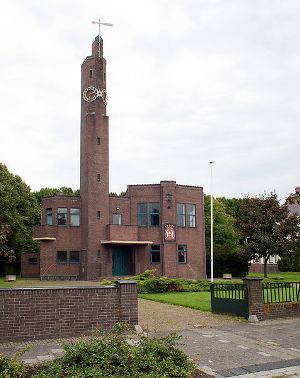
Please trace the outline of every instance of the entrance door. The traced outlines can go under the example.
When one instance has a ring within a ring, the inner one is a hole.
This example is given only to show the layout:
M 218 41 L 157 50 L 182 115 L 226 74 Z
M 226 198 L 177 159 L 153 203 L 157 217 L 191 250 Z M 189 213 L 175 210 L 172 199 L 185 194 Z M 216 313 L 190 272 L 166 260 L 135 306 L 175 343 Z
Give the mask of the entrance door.
M 115 276 L 124 276 L 129 274 L 129 250 L 123 247 L 113 247 L 112 250 L 112 275 Z

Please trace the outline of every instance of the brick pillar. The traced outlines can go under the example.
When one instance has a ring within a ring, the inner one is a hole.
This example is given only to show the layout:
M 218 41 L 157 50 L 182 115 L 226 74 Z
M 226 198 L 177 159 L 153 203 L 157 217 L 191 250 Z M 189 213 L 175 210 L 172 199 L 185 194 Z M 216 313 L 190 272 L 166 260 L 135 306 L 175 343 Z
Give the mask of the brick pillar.
M 260 278 L 247 278 L 243 279 L 243 281 L 245 285 L 246 283 L 247 288 L 248 306 L 249 316 L 254 315 L 256 316 L 258 320 L 264 320 L 264 307 L 263 288 L 262 279 Z
M 116 287 L 118 291 L 119 303 L 119 321 L 122 322 L 128 323 L 132 325 L 138 325 L 138 309 L 137 286 L 137 281 L 121 280 L 117 282 Z

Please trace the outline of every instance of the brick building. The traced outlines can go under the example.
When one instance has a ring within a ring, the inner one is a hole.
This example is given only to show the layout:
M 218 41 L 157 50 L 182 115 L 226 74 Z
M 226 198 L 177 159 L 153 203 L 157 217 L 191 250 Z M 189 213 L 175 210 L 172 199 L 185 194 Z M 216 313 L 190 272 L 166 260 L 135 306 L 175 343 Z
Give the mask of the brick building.
M 59 195 L 43 199 L 42 223 L 35 227 L 33 233 L 34 239 L 40 241 L 40 254 L 37 260 L 33 259 L 36 271 L 42 279 L 95 279 L 99 277 L 124 276 L 138 274 L 149 268 L 155 268 L 158 274 L 174 277 L 205 278 L 204 205 L 202 187 L 179 185 L 174 181 L 162 181 L 158 184 L 128 186 L 125 196 L 109 196 L 109 119 L 106 113 L 106 62 L 103 56 L 103 41 L 97 37 L 92 44 L 92 55 L 87 57 L 82 64 L 81 77 L 81 131 L 80 172 L 80 196 L 74 197 Z M 28 267 L 32 266 L 24 255 L 21 274 L 28 276 Z

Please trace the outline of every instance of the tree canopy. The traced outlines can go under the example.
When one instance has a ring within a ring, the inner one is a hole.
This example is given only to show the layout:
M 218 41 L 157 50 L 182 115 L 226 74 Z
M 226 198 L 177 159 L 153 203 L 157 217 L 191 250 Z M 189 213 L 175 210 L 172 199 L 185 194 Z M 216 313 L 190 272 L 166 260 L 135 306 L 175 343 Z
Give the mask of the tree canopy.
M 247 255 L 249 259 L 263 258 L 264 264 L 264 274 L 267 275 L 267 263 L 270 257 L 276 255 L 283 256 L 290 253 L 295 250 L 299 244 L 300 220 L 299 216 L 295 215 L 290 215 L 287 206 L 280 205 L 276 193 L 262 195 L 255 197 L 245 196 L 241 203 L 238 223 L 238 227 L 243 240 L 242 251 Z
M 38 247 L 36 242 L 32 241 L 32 227 L 39 222 L 40 216 L 40 208 L 33 193 L 31 192 L 30 187 L 25 184 L 20 177 L 9 172 L 9 171 L 5 165 L 0 163 L 0 213 L 2 250 L 13 251 L 17 257 L 23 252 L 36 251 Z
M 39 205 L 40 204 L 41 206 L 42 200 L 43 198 L 48 197 L 54 196 L 61 192 L 65 195 L 70 196 L 78 196 L 80 195 L 80 191 L 79 189 L 75 190 L 69 187 L 63 187 L 65 186 L 58 188 L 42 188 L 38 191 L 34 192 L 34 194 Z

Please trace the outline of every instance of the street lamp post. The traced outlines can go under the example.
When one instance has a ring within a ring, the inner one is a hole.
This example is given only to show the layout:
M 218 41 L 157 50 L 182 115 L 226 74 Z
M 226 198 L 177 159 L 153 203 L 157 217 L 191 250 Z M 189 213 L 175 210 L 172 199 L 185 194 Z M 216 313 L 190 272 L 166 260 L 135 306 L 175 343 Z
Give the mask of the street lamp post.
M 108 26 L 112 27 L 113 25 L 112 23 L 100 22 L 100 18 L 98 21 L 92 21 L 92 24 L 98 24 L 99 30 L 98 46 L 98 53 L 100 58 L 100 44 L 101 46 L 100 39 L 100 27 L 101 25 Z
M 214 272 L 213 267 L 214 252 L 213 249 L 213 209 L 213 171 L 212 169 L 213 163 L 211 160 L 210 165 L 210 188 L 210 198 L 211 216 L 211 283 L 213 283 Z

